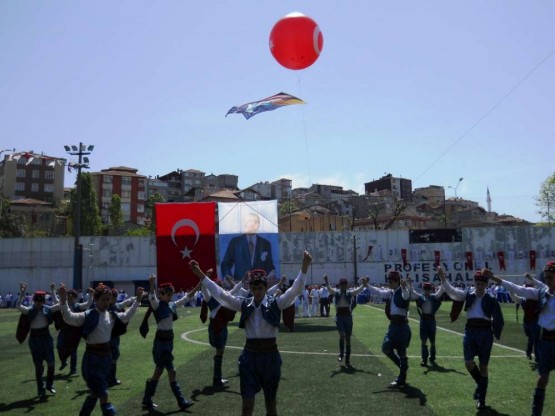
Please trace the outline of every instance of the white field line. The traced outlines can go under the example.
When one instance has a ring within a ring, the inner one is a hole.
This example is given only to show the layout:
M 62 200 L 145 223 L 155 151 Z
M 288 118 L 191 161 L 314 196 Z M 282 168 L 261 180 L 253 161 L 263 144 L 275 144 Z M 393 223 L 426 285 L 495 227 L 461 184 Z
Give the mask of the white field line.
M 520 353 L 519 357 L 526 354 L 525 351 L 507 346 L 500 344 L 494 342 L 494 346 L 512 351 L 518 353 Z M 454 331 L 443 327 L 437 326 L 437 330 L 438 329 L 455 335 L 462 336 L 465 334 L 458 332 Z M 373 309 L 384 311 L 380 308 L 379 308 L 366 304 L 367 305 L 362 305 Z M 419 323 L 419 319 L 409 318 L 411 317 L 407 318 L 412 321 L 417 322 Z M 493 357 L 495 356 L 490 356 Z
M 209 342 L 195 340 L 190 338 L 189 335 L 200 331 L 207 331 L 206 326 L 198 329 L 192 330 L 181 334 L 181 337 L 184 341 L 198 345 L 209 346 Z M 500 344 L 494 343 L 495 346 L 519 353 L 518 355 L 491 355 L 491 358 L 521 358 L 526 355 L 524 351 Z M 321 352 L 314 351 L 312 352 L 307 352 L 283 350 L 280 349 L 280 353 L 306 355 L 329 356 L 336 356 L 338 352 L 328 352 L 325 350 Z M 354 354 L 353 352 L 352 357 L 383 357 L 383 354 Z M 445 355 L 438 355 L 437 358 L 450 359 L 462 359 L 462 354 L 460 355 L 453 356 Z M 449 333 L 460 336 L 464 334 L 438 326 L 437 328 Z M 236 346 L 226 345 L 226 349 L 235 349 L 242 350 L 244 346 Z M 362 305 L 380 311 L 384 311 L 382 309 L 369 305 Z M 409 355 L 408 358 L 421 358 L 420 355 Z M 420 322 L 415 318 L 408 318 L 413 321 Z

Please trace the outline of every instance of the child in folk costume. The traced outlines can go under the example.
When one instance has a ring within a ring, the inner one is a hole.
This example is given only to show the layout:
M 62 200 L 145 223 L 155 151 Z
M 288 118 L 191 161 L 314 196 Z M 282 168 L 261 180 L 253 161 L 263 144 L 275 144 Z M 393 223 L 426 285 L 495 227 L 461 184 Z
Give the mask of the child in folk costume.
M 190 290 L 187 295 L 173 302 L 172 300 L 175 290 L 171 283 L 164 283 L 159 286 L 158 291 L 158 296 L 156 295 L 155 276 L 151 274 L 150 279 L 150 293 L 149 298 L 151 307 L 157 323 L 157 330 L 153 345 L 152 353 L 155 366 L 154 372 L 151 378 L 147 379 L 142 404 L 143 408 L 148 409 L 152 409 L 158 406 L 151 400 L 155 393 L 159 380 L 165 368 L 167 371 L 168 377 L 172 391 L 177 401 L 180 410 L 184 410 L 190 407 L 193 403 L 187 400 L 182 393 L 181 388 L 176 379 L 176 371 L 173 363 L 174 359 L 173 354 L 173 340 L 174 336 L 173 323 L 178 317 L 176 308 L 187 304 L 190 300 L 194 298 L 197 291 L 200 287 L 200 283 L 195 288 Z
M 245 329 L 246 337 L 246 344 L 239 358 L 240 385 L 242 400 L 242 416 L 249 416 L 253 414 L 255 402 L 255 396 L 262 388 L 265 398 L 266 414 L 270 416 L 277 416 L 277 392 L 281 376 L 281 357 L 278 350 L 276 340 L 279 329 L 281 311 L 290 306 L 301 292 L 304 286 L 305 276 L 313 258 L 305 251 L 300 273 L 290 288 L 280 296 L 267 296 L 268 286 L 264 270 L 251 271 L 250 280 L 250 290 L 252 296 L 245 298 L 235 296 L 225 291 L 212 281 L 201 271 L 198 263 L 192 259 L 188 264 L 195 275 L 206 285 L 212 296 L 216 298 L 222 305 L 232 310 L 241 312 L 239 327 Z
M 435 365 L 436 353 L 436 313 L 441 305 L 441 297 L 444 292 L 442 285 L 436 292 L 434 284 L 430 282 L 425 282 L 422 284 L 423 294 L 413 290 L 411 284 L 412 294 L 416 299 L 417 310 L 420 317 L 419 331 L 421 343 L 421 366 L 427 366 L 429 357 L 431 365 Z M 427 343 L 428 339 L 430 342 L 430 348 L 428 351 Z
M 494 276 L 489 270 L 485 271 L 486 275 L 499 285 L 501 285 L 516 294 L 527 299 L 538 301 L 538 323 L 541 329 L 541 335 L 537 346 L 538 354 L 538 377 L 533 398 L 532 411 L 532 416 L 542 416 L 546 389 L 549 382 L 550 371 L 555 370 L 555 262 L 548 262 L 543 271 L 545 284 L 537 287 L 522 287 Z
M 117 369 L 117 362 L 120 356 L 120 335 L 116 335 L 111 338 L 110 342 L 112 350 L 112 364 L 110 373 L 108 379 L 108 383 L 109 387 L 120 385 L 121 381 L 116 377 Z M 112 296 L 108 310 L 114 312 L 124 312 L 125 308 L 133 304 L 135 300 L 135 297 L 129 297 L 124 293 L 120 292 L 116 289 L 112 287 L 111 292 Z M 118 302 L 118 298 L 123 300 Z M 125 295 L 121 297 L 120 293 Z
M 328 289 L 330 294 L 334 296 L 335 300 L 336 315 L 335 320 L 338 332 L 340 337 L 339 344 L 339 350 L 338 361 L 342 362 L 345 356 L 345 365 L 350 368 L 351 342 L 352 330 L 353 326 L 352 311 L 353 300 L 356 300 L 356 296 L 366 287 L 368 282 L 366 278 L 361 279 L 362 285 L 355 289 L 349 289 L 348 279 L 340 278 L 337 290 L 329 286 L 328 278 L 326 274 L 324 277 L 324 284 Z
M 77 373 L 77 349 L 81 338 L 82 328 L 69 325 L 62 318 L 61 326 L 57 340 L 57 345 L 58 355 L 61 361 L 60 371 L 67 367 L 67 359 L 70 358 L 70 375 L 73 375 Z M 78 295 L 77 290 L 73 289 L 67 291 L 67 302 L 70 308 L 74 312 L 80 312 L 89 309 L 93 301 L 94 289 L 90 288 L 88 290 L 89 295 L 87 301 L 82 303 L 77 303 Z
M 474 288 L 460 289 L 454 288 L 447 279 L 442 268 L 438 267 L 437 272 L 442 282 L 443 288 L 453 301 L 453 310 L 451 316 L 452 321 L 456 320 L 460 311 L 456 304 L 462 305 L 463 301 L 467 317 L 463 341 L 463 350 L 466 368 L 476 383 L 476 387 L 473 395 L 478 411 L 486 408 L 486 398 L 489 381 L 488 365 L 493 344 L 493 337 L 499 339 L 504 325 L 503 315 L 498 301 L 494 296 L 486 292 L 489 276 L 484 268 L 474 274 Z M 478 356 L 479 366 L 474 362 L 474 356 Z
M 130 308 L 124 313 L 109 311 L 109 307 L 112 297 L 111 289 L 101 283 L 95 288 L 94 295 L 95 308 L 84 312 L 72 312 L 67 303 L 66 288 L 62 285 L 60 289 L 61 309 L 65 322 L 71 325 L 83 327 L 83 336 L 86 340 L 86 349 L 82 361 L 82 369 L 83 377 L 89 389 L 89 394 L 82 406 L 79 416 L 90 416 L 99 399 L 103 416 L 112 416 L 117 414 L 114 406 L 109 402 L 108 393 L 108 380 L 112 366 L 111 347 L 110 341 L 112 336 L 116 336 L 125 332 L 125 325 L 135 313 L 140 305 L 140 300 L 143 294 L 143 289 L 139 287 L 136 293 L 136 299 Z
M 208 327 L 209 340 L 210 344 L 217 351 L 214 357 L 213 386 L 220 387 L 229 381 L 222 377 L 222 362 L 228 335 L 228 331 L 227 327 L 228 323 L 234 319 L 236 312 L 222 306 L 211 294 L 208 288 L 202 284 L 202 292 L 203 300 L 201 306 L 201 313 L 200 318 L 203 323 L 207 320 L 209 311 L 210 320 Z M 213 270 L 211 269 L 207 271 L 207 276 L 211 278 Z M 217 284 L 221 286 L 221 281 L 218 279 Z
M 408 310 L 411 293 L 406 281 L 401 279 L 401 274 L 397 271 L 390 271 L 388 274 L 388 279 L 389 289 L 383 289 L 371 286 L 370 291 L 374 294 L 386 299 L 386 306 L 385 311 L 390 323 L 382 344 L 382 351 L 386 356 L 392 360 L 399 369 L 399 375 L 389 386 L 393 388 L 405 387 L 408 368 L 408 363 L 407 350 L 410 344 L 411 336 L 411 331 L 408 321 Z
M 27 333 L 26 329 L 22 329 L 23 326 L 30 330 L 29 341 L 29 345 L 35 369 L 35 375 L 37 387 L 37 392 L 39 397 L 44 397 L 47 389 L 51 394 L 56 394 L 53 383 L 55 368 L 54 346 L 52 337 L 49 330 L 49 326 L 53 321 L 52 313 L 60 309 L 60 305 L 58 304 L 51 306 L 46 305 L 46 292 L 42 291 L 35 291 L 32 298 L 32 305 L 28 307 L 23 305 L 22 302 L 26 294 L 27 285 L 21 282 L 20 287 L 20 293 L 17 300 L 16 306 L 22 313 L 18 327 L 18 340 L 22 343 L 25 338 Z M 43 378 L 44 367 L 42 362 L 46 361 L 47 365 L 46 391 Z M 54 299 L 57 299 L 55 292 L 55 285 L 51 284 L 50 288 Z

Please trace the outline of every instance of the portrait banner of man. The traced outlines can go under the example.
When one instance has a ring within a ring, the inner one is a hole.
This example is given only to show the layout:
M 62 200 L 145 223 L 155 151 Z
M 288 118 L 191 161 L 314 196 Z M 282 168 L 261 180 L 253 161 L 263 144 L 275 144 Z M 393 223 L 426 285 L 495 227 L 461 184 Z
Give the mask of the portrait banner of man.
M 265 270 L 269 278 L 279 276 L 279 245 L 277 200 L 261 201 L 233 203 L 218 203 L 219 229 L 219 245 L 220 277 L 230 276 L 237 280 L 241 280 L 246 272 L 255 269 L 261 269 Z

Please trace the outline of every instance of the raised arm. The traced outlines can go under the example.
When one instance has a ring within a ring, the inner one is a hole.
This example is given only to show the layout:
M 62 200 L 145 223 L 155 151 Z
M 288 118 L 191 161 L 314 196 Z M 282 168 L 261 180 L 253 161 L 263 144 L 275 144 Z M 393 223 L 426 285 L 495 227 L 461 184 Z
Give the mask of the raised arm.
M 368 277 L 365 277 L 361 278 L 361 285 L 358 287 L 352 290 L 351 289 L 351 294 L 354 296 L 358 295 L 364 288 L 368 287 L 368 283 L 369 279 Z
M 466 291 L 459 289 L 453 287 L 447 279 L 443 270 L 441 266 L 437 266 L 437 272 L 439 277 L 442 283 L 442 287 L 443 287 L 445 291 L 452 300 L 459 301 L 465 300 L 466 296 Z
M 124 312 L 117 312 L 117 316 L 124 322 L 128 322 L 135 313 L 139 307 L 141 303 L 141 300 L 143 296 L 144 290 L 142 287 L 138 287 L 136 291 L 136 294 L 135 299 L 131 307 Z
M 531 287 L 520 286 L 495 276 L 491 270 L 487 269 L 482 269 L 482 274 L 486 276 L 497 284 L 505 288 L 523 298 L 530 299 L 538 299 L 539 295 L 539 289 Z
M 19 293 L 17 297 L 16 308 L 22 312 L 24 314 L 28 314 L 32 306 L 28 307 L 22 305 L 23 300 L 24 300 L 27 288 L 27 284 L 23 283 L 20 283 L 20 289 Z
M 280 287 L 285 283 L 286 279 L 285 275 L 283 276 L 282 276 L 278 282 L 267 290 L 267 294 L 272 296 L 276 294 Z
M 189 302 L 190 300 L 194 298 L 198 290 L 201 290 L 201 287 L 203 287 L 202 281 L 199 281 L 197 285 L 188 292 L 187 295 L 178 300 L 174 302 L 177 307 L 182 306 Z
M 303 260 L 302 264 L 301 269 L 298 276 L 294 281 L 291 287 L 286 290 L 282 295 L 276 298 L 276 301 L 280 309 L 285 309 L 294 303 L 296 296 L 300 293 L 305 284 L 305 276 L 312 261 L 311 256 L 306 250 L 303 255 Z
M 157 309 L 159 305 L 159 301 L 156 294 L 157 293 L 156 284 L 156 276 L 152 274 L 152 275 L 149 276 L 149 297 L 150 305 L 153 310 Z
M 59 288 L 60 298 L 60 309 L 63 318 L 65 322 L 73 326 L 82 326 L 85 321 L 85 312 L 72 312 L 67 302 L 67 291 L 66 287 L 62 284 Z
M 336 292 L 336 290 L 329 285 L 328 277 L 326 273 L 323 277 L 324 279 L 324 284 L 327 288 L 330 295 L 334 295 Z
M 232 310 L 239 311 L 241 310 L 241 306 L 244 300 L 225 291 L 219 286 L 205 275 L 200 268 L 198 262 L 194 260 L 189 261 L 189 266 L 191 270 L 208 289 L 213 297 L 225 307 Z

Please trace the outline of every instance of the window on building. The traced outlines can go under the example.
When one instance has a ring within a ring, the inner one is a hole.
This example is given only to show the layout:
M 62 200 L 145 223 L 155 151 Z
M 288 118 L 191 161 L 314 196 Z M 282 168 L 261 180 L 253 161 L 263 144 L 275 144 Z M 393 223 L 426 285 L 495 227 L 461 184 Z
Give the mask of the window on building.
M 137 212 L 140 213 L 144 213 L 144 205 L 142 204 L 138 204 L 137 207 Z
M 103 183 L 112 183 L 113 181 L 113 176 L 108 175 L 104 175 L 103 178 Z
M 32 183 L 31 188 L 31 192 L 38 192 L 39 190 L 39 184 L 37 183 Z
M 109 189 L 103 189 L 102 196 L 105 197 L 110 197 L 112 195 L 112 191 Z
M 143 191 L 139 191 L 138 194 L 138 199 L 141 200 L 145 200 L 145 192 Z
M 139 187 L 143 187 L 145 186 L 145 182 L 144 179 L 140 179 L 138 182 Z
M 44 192 L 49 193 L 53 193 L 54 191 L 54 185 L 52 184 L 45 184 L 44 187 Z
M 25 170 L 23 169 L 17 169 L 16 172 L 16 177 L 23 178 L 27 175 L 25 175 Z
M 131 198 L 131 191 L 122 191 L 121 196 L 123 198 Z
M 36 170 L 32 170 L 32 178 L 34 179 L 38 179 L 40 176 L 40 171 L 35 169 Z
M 126 186 L 124 185 L 130 186 L 132 182 L 132 178 L 128 176 L 124 176 L 121 178 L 122 182 L 122 186 Z
M 25 189 L 25 183 L 21 182 L 16 182 L 15 186 L 15 190 L 18 191 L 24 191 Z
M 20 165 L 25 165 L 27 161 L 28 160 L 24 157 L 20 157 L 17 161 L 17 164 Z
M 54 171 L 45 171 L 45 179 L 50 179 L 50 180 L 54 179 Z

